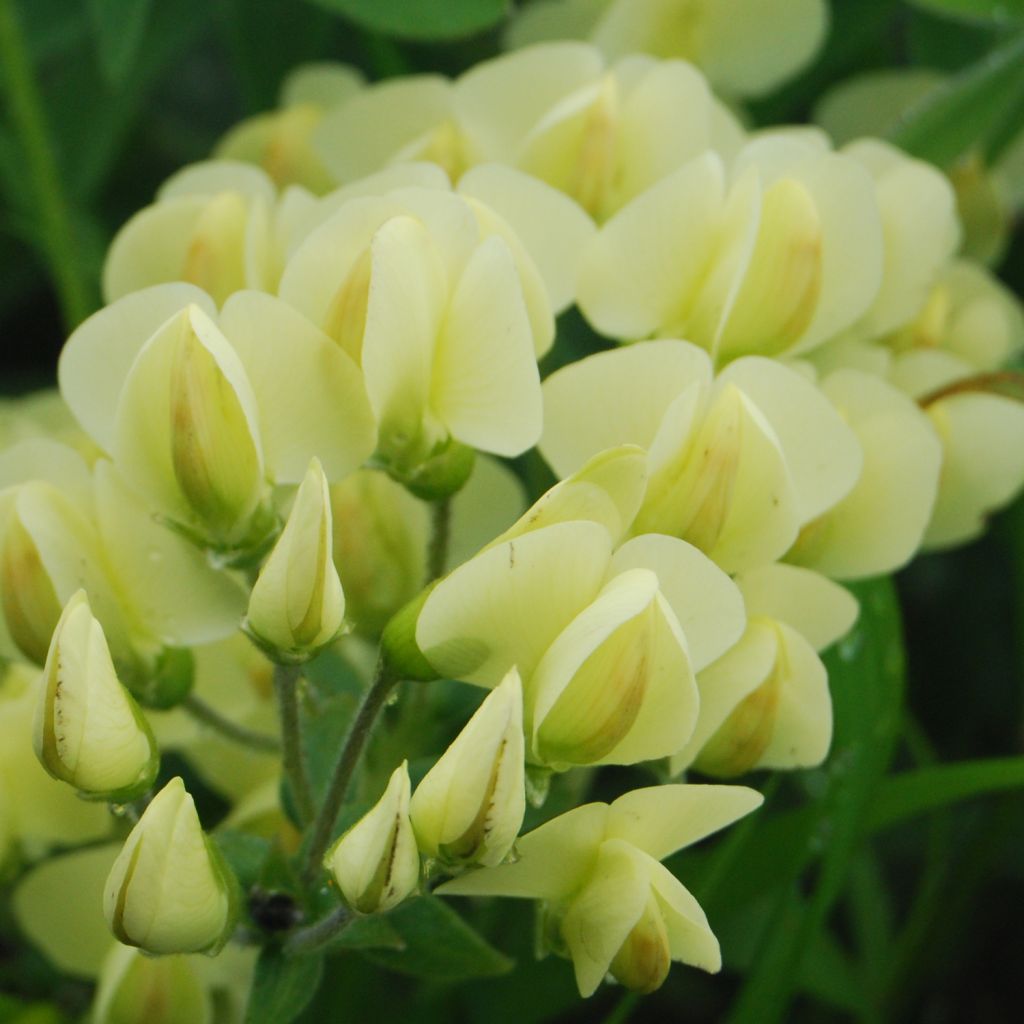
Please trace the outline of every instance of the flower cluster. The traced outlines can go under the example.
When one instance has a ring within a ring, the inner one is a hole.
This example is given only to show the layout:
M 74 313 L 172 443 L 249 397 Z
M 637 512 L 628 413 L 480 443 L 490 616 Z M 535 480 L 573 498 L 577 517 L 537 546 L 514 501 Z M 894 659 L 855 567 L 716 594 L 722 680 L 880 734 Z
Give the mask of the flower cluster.
M 655 762 L 670 781 L 692 772 L 715 780 L 819 765 L 828 755 L 833 721 L 823 651 L 851 629 L 858 607 L 842 582 L 896 571 L 921 550 L 965 542 L 1024 485 L 1024 409 L 1008 362 L 1024 343 L 1020 306 L 983 266 L 962 256 L 955 190 L 942 172 L 870 137 L 836 146 L 812 127 L 747 132 L 707 82 L 731 97 L 760 93 L 815 49 L 822 7 L 808 0 L 791 53 L 749 62 L 721 20 L 779 4 L 702 3 L 689 35 L 662 31 L 666 2 L 539 3 L 514 31 L 518 45 L 563 32 L 566 18 L 592 41 L 534 42 L 451 79 L 419 75 L 370 86 L 344 67 L 306 68 L 287 85 L 281 108 L 232 129 L 212 159 L 180 171 L 116 235 L 103 270 L 106 305 L 71 334 L 59 362 L 60 395 L 10 407 L 0 425 L 0 651 L 11 663 L 2 687 L 5 779 L 0 795 L 0 840 L 8 857 L 110 834 L 96 804 L 74 804 L 20 753 L 31 746 L 49 776 L 138 820 L 104 863 L 103 912 L 118 943 L 103 969 L 96 1013 L 158 985 L 203 1008 L 226 983 L 193 955 L 220 953 L 249 903 L 180 779 L 159 775 L 160 750 L 173 751 L 232 806 L 231 826 L 273 836 L 304 866 L 306 894 L 332 879 L 341 921 L 386 912 L 445 875 L 440 895 L 502 895 L 542 900 L 548 946 L 572 959 L 581 994 L 590 995 L 607 975 L 642 993 L 659 987 L 674 959 L 714 972 L 722 959 L 703 910 L 660 860 L 757 808 L 761 796 L 743 785 L 673 781 L 571 809 L 519 838 L 527 803 L 567 771 Z M 358 672 L 380 654 L 327 784 L 310 785 L 303 744 L 306 662 L 340 652 Z M 396 737 L 416 735 L 416 701 L 441 677 L 488 691 L 448 748 L 426 768 L 404 749 L 360 763 L 375 718 L 400 684 Z M 523 486 L 508 463 L 536 447 L 557 480 L 524 512 Z M 560 331 L 572 306 L 592 329 L 589 354 L 575 360 Z M 301 951 L 309 937 L 297 929 L 284 948 Z M 124 945 L 167 957 L 142 960 Z

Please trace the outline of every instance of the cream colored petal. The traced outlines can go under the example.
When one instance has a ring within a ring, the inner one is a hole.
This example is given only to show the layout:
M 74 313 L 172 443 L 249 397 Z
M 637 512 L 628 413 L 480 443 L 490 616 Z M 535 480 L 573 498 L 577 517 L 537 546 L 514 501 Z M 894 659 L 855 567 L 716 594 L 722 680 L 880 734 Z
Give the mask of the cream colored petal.
M 362 357 L 367 392 L 379 425 L 381 449 L 397 453 L 417 442 L 430 397 L 433 359 L 448 293 L 444 270 L 425 226 L 411 217 L 394 217 L 377 232 L 371 246 L 371 274 Z
M 314 137 L 314 145 L 326 165 L 341 183 L 349 182 L 379 170 L 409 144 L 451 116 L 453 101 L 451 85 L 447 79 L 437 75 L 412 75 L 386 81 L 364 89 L 325 115 Z
M 110 462 L 98 462 L 95 471 L 97 523 L 114 573 L 130 607 L 151 634 L 166 646 L 185 647 L 221 639 L 236 630 L 245 606 L 245 595 L 237 580 L 227 574 L 215 571 L 200 550 L 154 520 L 151 510 L 125 484 Z
M 286 76 L 281 88 L 280 107 L 287 107 L 302 104 L 309 104 L 325 109 L 338 105 L 356 93 L 364 86 L 365 80 L 361 71 L 350 65 L 333 61 L 318 61 L 301 64 Z
M 548 491 L 508 530 L 497 540 L 504 541 L 558 522 L 588 520 L 604 524 L 616 545 L 624 537 L 641 505 L 647 480 L 647 460 L 643 450 L 631 445 L 623 445 L 603 451 L 592 458 L 578 471 Z
M 350 358 L 330 339 L 280 299 L 249 290 L 234 295 L 226 303 L 220 318 L 220 327 L 239 356 L 253 390 L 259 412 L 260 431 L 268 469 L 277 483 L 298 483 L 304 477 L 311 453 L 317 455 L 329 480 L 339 480 L 359 466 L 372 453 L 376 443 L 376 429 L 360 371 Z
M 198 515 L 189 502 L 190 496 L 204 508 L 208 501 L 199 492 L 205 484 L 213 486 L 208 502 L 213 513 L 231 523 L 223 527 L 230 533 L 246 520 L 258 501 L 262 474 L 262 455 L 255 398 L 238 355 L 211 319 L 198 306 L 190 306 L 167 322 L 148 340 L 133 363 L 119 397 L 112 455 L 127 479 L 169 515 L 189 523 Z M 214 414 L 219 416 L 225 428 L 219 432 L 207 430 L 205 436 L 175 428 L 184 411 L 192 424 Z
M 583 763 L 633 763 L 669 755 L 691 733 L 697 712 L 697 695 L 684 640 L 671 612 L 658 596 L 656 577 L 648 570 L 630 570 L 614 578 L 585 610 L 557 637 L 543 657 L 526 690 L 527 722 L 535 758 L 558 767 Z
M 584 888 L 572 901 L 560 924 L 560 932 L 572 958 L 578 987 L 581 995 L 586 998 L 594 993 L 608 972 L 613 960 L 641 916 L 650 894 L 649 874 L 639 856 L 626 844 L 612 840 L 602 844 L 595 867 Z
M 843 153 L 863 164 L 875 177 L 883 230 L 884 270 L 880 291 L 861 323 L 861 329 L 871 335 L 881 334 L 909 320 L 923 303 L 939 269 L 952 255 L 959 240 L 959 230 L 952 187 L 944 175 L 932 166 L 905 156 L 897 150 L 877 140 L 861 140 L 844 147 Z
M 74 331 L 63 348 L 58 366 L 58 377 L 62 395 L 76 418 L 100 446 L 109 452 L 114 445 L 117 401 L 133 362 L 148 339 L 173 315 L 193 303 L 212 316 L 216 308 L 207 294 L 190 284 L 176 283 L 155 285 L 115 301 L 91 316 Z
M 805 522 L 826 510 L 852 489 L 861 471 L 862 456 L 856 435 L 843 421 L 817 386 L 778 362 L 760 357 L 749 357 L 737 361 L 725 369 L 718 377 L 719 386 L 735 385 L 755 403 L 777 437 L 796 489 L 801 517 Z
M 0 492 L 32 480 L 47 482 L 69 496 L 77 507 L 87 507 L 91 497 L 92 485 L 89 469 L 79 452 L 72 448 L 44 437 L 33 437 L 15 442 L 0 452 Z
M 712 97 L 705 78 L 697 69 L 682 61 L 653 62 L 633 88 L 629 88 L 622 105 L 617 145 L 620 155 L 618 172 L 609 210 L 617 209 L 689 161 L 708 150 L 711 137 Z
M 799 632 L 780 622 L 777 627 L 780 641 L 777 670 L 780 674 L 780 687 L 771 737 L 758 762 L 759 768 L 782 769 L 812 767 L 821 763 L 828 753 L 832 734 L 832 708 L 826 669 L 811 646 Z
M 1024 405 L 1014 400 L 993 395 L 975 393 L 958 395 L 933 404 L 928 411 L 943 444 L 943 464 L 935 508 L 924 539 L 926 548 L 944 548 L 977 536 L 984 528 L 987 516 L 1010 501 L 1024 482 Z
M 226 191 L 235 192 L 255 200 L 272 203 L 276 197 L 276 189 L 272 181 L 264 171 L 247 163 L 230 160 L 208 160 L 186 166 L 174 174 L 163 183 L 157 195 L 159 201 L 186 196 L 198 196 L 211 197 Z
M 706 556 L 690 544 L 672 537 L 658 534 L 646 534 L 629 540 L 617 550 L 609 567 L 609 576 L 635 568 L 648 568 L 657 575 L 660 588 L 686 638 L 693 671 L 699 671 L 730 648 L 741 637 L 745 624 L 744 602 L 740 592 L 727 575 Z
M 883 380 L 855 370 L 839 370 L 826 379 L 822 387 L 858 436 L 864 455 L 863 471 L 854 489 L 820 519 L 810 524 L 787 559 L 841 579 L 871 576 L 894 571 L 908 562 L 919 548 L 935 502 L 942 461 L 942 446 L 929 420 L 913 401 Z
M 708 153 L 686 164 L 632 201 L 607 222 L 588 247 L 582 263 L 578 285 L 578 303 L 586 318 L 602 333 L 615 338 L 638 339 L 677 323 L 681 312 L 704 273 L 724 200 L 723 168 L 717 156 Z
M 490 237 L 481 243 L 456 286 L 437 343 L 432 373 L 430 406 L 456 439 L 470 446 L 512 458 L 534 445 L 541 435 L 542 415 L 540 384 L 527 312 L 510 249 L 499 237 Z
M 12 899 L 14 914 L 22 931 L 57 969 L 78 977 L 95 978 L 106 955 L 114 944 L 103 918 L 101 896 L 103 884 L 119 852 L 117 844 L 105 844 L 60 855 L 40 864 L 19 882 Z
M 649 868 L 651 885 L 657 895 L 667 934 L 672 959 L 716 974 L 721 969 L 721 956 L 718 942 L 711 929 L 704 912 L 690 892 L 662 864 L 650 864 Z
M 527 51 L 505 55 L 479 63 L 460 77 L 455 84 L 455 103 L 459 118 L 479 141 L 481 149 L 487 158 L 513 163 L 520 142 L 549 108 L 574 90 L 594 80 L 602 71 L 603 61 L 598 51 L 581 42 L 558 42 L 531 48 Z
M 815 650 L 823 650 L 846 634 L 855 622 L 858 614 L 858 603 L 848 590 L 814 571 L 777 563 L 741 574 L 736 581 L 743 596 L 749 617 L 767 617 L 784 622 L 802 634 Z
M 604 832 L 608 814 L 608 804 L 590 803 L 578 807 L 547 822 L 519 839 L 516 845 L 517 861 L 468 873 L 445 883 L 436 890 L 441 895 L 503 896 L 536 899 L 555 900 L 564 899 L 582 884 L 592 869 Z
M 196 230 L 207 204 L 207 198 L 200 196 L 178 196 L 147 207 L 137 213 L 118 231 L 107 253 L 102 276 L 103 299 L 110 303 L 131 293 L 160 283 L 186 280 L 185 263 Z
M 706 352 L 680 341 L 654 341 L 594 355 L 559 370 L 546 379 L 543 386 L 545 423 L 540 446 L 542 454 L 560 477 L 568 476 L 598 452 L 626 443 L 650 449 L 669 406 L 690 384 L 707 385 L 711 378 L 711 365 Z
M 688 768 L 738 705 L 767 680 L 774 668 L 779 648 L 778 634 L 772 623 L 753 618 L 749 623 L 741 639 L 724 655 L 698 674 L 697 683 L 700 696 L 700 711 L 693 735 L 683 748 L 670 758 L 670 773 L 673 777 Z
M 800 517 L 793 480 L 776 436 L 761 412 L 746 395 L 730 383 L 721 390 L 697 430 L 693 431 L 672 461 L 666 461 L 651 478 L 645 502 L 634 528 L 641 533 L 663 533 L 681 537 L 698 547 L 729 573 L 775 560 L 785 552 L 796 538 Z
M 631 791 L 611 803 L 606 835 L 632 844 L 656 860 L 662 860 L 678 850 L 695 843 L 751 812 L 762 804 L 764 798 L 756 791 L 743 786 L 677 784 L 644 788 Z
M 519 237 L 538 269 L 546 287 L 551 307 L 556 314 L 562 312 L 575 301 L 577 276 L 584 251 L 595 233 L 594 223 L 573 200 L 538 179 L 501 164 L 486 164 L 470 169 L 459 181 L 458 190 L 460 194 L 481 200 L 502 217 Z
M 426 657 L 438 671 L 463 680 L 489 686 L 496 685 L 513 664 L 526 681 L 550 643 L 598 593 L 611 553 L 608 532 L 595 522 L 560 523 L 495 546 L 460 567 L 440 582 L 428 597 L 417 622 L 416 641 Z

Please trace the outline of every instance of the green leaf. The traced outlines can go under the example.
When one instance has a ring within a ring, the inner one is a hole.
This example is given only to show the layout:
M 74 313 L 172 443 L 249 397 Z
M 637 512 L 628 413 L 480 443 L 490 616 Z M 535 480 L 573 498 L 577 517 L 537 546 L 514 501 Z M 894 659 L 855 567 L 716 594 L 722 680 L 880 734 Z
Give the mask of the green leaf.
M 492 27 L 504 19 L 509 11 L 510 6 L 507 0 L 446 0 L 442 3 L 426 3 L 421 0 L 309 0 L 318 6 L 349 18 L 367 29 L 402 38 L 425 40 L 441 40 L 465 37 Z
M 388 915 L 372 915 L 356 918 L 342 930 L 330 948 L 361 949 L 388 949 L 402 952 L 406 947 L 406 942 L 391 922 Z
M 272 847 L 271 841 L 266 838 L 231 829 L 215 832 L 213 839 L 238 879 L 243 889 L 247 890 L 260 881 Z
M 257 965 L 245 1024 L 288 1024 L 298 1016 L 312 999 L 319 985 L 323 971 L 323 956 L 319 954 L 288 958 L 279 949 L 267 947 L 261 952 Z
M 904 114 L 890 135 L 891 140 L 911 154 L 948 167 L 961 155 L 976 145 L 985 149 L 997 134 L 1004 134 L 1007 121 L 1024 102 L 1024 33 L 1020 33 L 982 59 L 951 78 L 930 92 Z
M 920 9 L 943 17 L 976 23 L 987 23 L 998 25 L 1024 20 L 1024 0 L 907 0 L 911 4 Z
M 883 829 L 912 817 L 968 799 L 1011 789 L 1024 788 L 1024 757 L 1011 757 L 940 765 L 898 775 L 887 780 L 880 789 L 869 814 L 867 824 L 873 830 Z
M 431 895 L 407 900 L 388 915 L 387 920 L 405 944 L 402 950 L 372 950 L 364 954 L 371 960 L 393 970 L 419 977 L 440 981 L 447 981 L 504 974 L 513 968 L 514 962 L 492 946 L 445 903 Z
M 114 84 L 120 83 L 131 69 L 137 57 L 143 39 L 153 0 L 89 0 L 88 5 L 101 68 L 107 80 Z
M 824 850 L 815 886 L 805 905 L 794 904 L 796 874 L 783 885 L 767 927 L 763 931 L 754 965 L 729 1018 L 730 1024 L 767 1024 L 784 1019 L 801 967 L 804 953 L 814 940 L 840 891 L 859 843 L 876 792 L 892 756 L 901 721 L 904 667 L 900 617 L 894 587 L 887 578 L 854 588 L 861 605 L 860 619 L 854 630 L 827 658 L 836 725 L 834 745 L 821 780 L 823 788 L 814 803 L 788 825 L 792 834 L 786 838 L 798 849 L 791 865 L 800 871 L 816 847 Z

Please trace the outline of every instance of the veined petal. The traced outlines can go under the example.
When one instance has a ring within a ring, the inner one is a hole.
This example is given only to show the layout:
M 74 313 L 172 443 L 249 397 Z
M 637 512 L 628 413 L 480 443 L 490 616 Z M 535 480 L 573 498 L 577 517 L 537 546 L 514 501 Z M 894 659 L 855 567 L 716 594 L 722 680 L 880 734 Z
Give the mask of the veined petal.
M 557 767 L 585 763 L 631 763 L 668 755 L 692 730 L 697 711 L 696 690 L 683 638 L 669 610 L 658 600 L 657 577 L 647 569 L 630 570 L 612 579 L 592 603 L 557 637 L 540 662 L 526 689 L 526 716 L 535 758 Z
M 453 101 L 451 83 L 440 75 L 411 75 L 379 83 L 365 88 L 325 115 L 314 135 L 314 146 L 328 168 L 340 182 L 347 183 L 377 171 L 390 162 L 407 146 L 452 116 Z
M 584 888 L 572 901 L 561 922 L 560 931 L 572 958 L 579 992 L 584 998 L 594 993 L 610 969 L 612 962 L 643 913 L 650 895 L 650 877 L 638 853 L 625 843 L 612 840 L 602 843 L 594 869 Z
M 583 42 L 571 41 L 544 43 L 522 52 L 505 55 L 480 63 L 459 77 L 454 88 L 459 120 L 469 128 L 487 158 L 509 163 L 514 162 L 520 142 L 544 113 L 561 98 L 592 81 L 602 72 L 604 62 L 599 52 Z
M 688 343 L 677 341 L 652 341 L 594 355 L 555 372 L 543 384 L 545 427 L 540 445 L 543 455 L 560 477 L 568 476 L 599 452 L 623 443 L 650 449 L 669 406 L 690 384 L 708 385 L 712 375 L 708 354 Z
M 174 315 L 193 303 L 210 315 L 215 314 L 215 304 L 205 292 L 189 283 L 156 284 L 117 300 L 92 315 L 73 332 L 62 350 L 58 367 L 58 377 L 62 396 L 81 425 L 105 451 L 111 452 L 116 434 L 116 413 L 118 398 L 135 359 L 149 338 Z
M 700 697 L 700 711 L 694 732 L 690 739 L 670 760 L 670 772 L 674 776 L 688 768 L 739 704 L 767 681 L 775 666 L 779 648 L 779 636 L 772 622 L 755 617 L 749 622 L 741 639 L 721 657 L 698 674 L 697 681 Z
M 815 650 L 823 650 L 847 633 L 856 620 L 858 612 L 857 601 L 849 591 L 816 572 L 780 563 L 776 563 L 741 574 L 736 579 L 750 617 L 767 617 L 784 622 L 802 634 Z
M 602 451 L 587 461 L 582 468 L 549 490 L 508 530 L 492 543 L 498 543 L 559 522 L 586 520 L 604 524 L 616 545 L 625 536 L 642 503 L 647 477 L 647 459 L 642 449 L 632 445 L 622 445 Z
M 650 883 L 657 896 L 669 944 L 671 959 L 714 973 L 721 969 L 721 956 L 718 942 L 711 929 L 704 912 L 690 892 L 663 865 L 652 862 L 649 866 Z
M 518 861 L 471 872 L 443 884 L 436 891 L 442 895 L 502 896 L 551 900 L 564 899 L 580 886 L 592 870 L 608 817 L 608 804 L 592 803 L 580 806 L 545 823 L 519 839 L 516 844 Z
M 448 283 L 427 229 L 411 216 L 397 216 L 386 222 L 375 235 L 371 247 L 371 270 L 362 356 L 362 364 L 370 403 L 378 420 L 381 447 L 399 456 L 406 447 L 416 445 L 428 405 L 435 348 L 448 294 Z
M 224 306 L 219 325 L 240 358 L 253 391 L 259 413 L 262 442 L 268 469 L 277 483 L 298 483 L 304 478 L 310 453 L 316 453 L 329 480 L 339 480 L 354 470 L 372 453 L 376 442 L 376 429 L 360 371 L 349 357 L 323 333 L 278 298 L 248 290 L 232 296 Z
M 581 267 L 578 288 L 578 302 L 586 318 L 602 333 L 615 338 L 638 339 L 675 323 L 704 273 L 724 200 L 723 168 L 717 155 L 709 154 L 695 159 L 643 193 L 612 217 L 589 245 Z
M 929 407 L 928 412 L 943 443 L 943 464 L 935 508 L 924 539 L 926 548 L 944 548 L 976 536 L 984 527 L 986 517 L 1009 501 L 1024 481 L 1024 405 L 1009 398 L 981 393 L 965 393 L 939 401 Z
M 679 539 L 659 534 L 647 534 L 632 538 L 616 551 L 609 567 L 609 577 L 633 568 L 647 568 L 657 575 L 660 589 L 685 636 L 693 670 L 699 671 L 722 654 L 740 638 L 745 624 L 744 602 L 739 590 L 726 574 L 698 549 Z
M 496 685 L 513 664 L 526 681 L 552 640 L 595 597 L 601 585 L 612 551 L 608 532 L 598 523 L 571 522 L 554 525 L 494 546 L 451 573 L 437 585 L 426 600 L 417 622 L 416 641 L 421 651 L 438 672 L 490 687 Z
M 659 861 L 725 827 L 759 807 L 763 802 L 762 794 L 743 786 L 677 784 L 643 788 L 630 791 L 610 804 L 606 837 L 626 841 Z
M 799 632 L 780 622 L 777 626 L 780 641 L 777 667 L 781 680 L 773 730 L 768 743 L 758 761 L 760 767 L 781 770 L 816 766 L 824 760 L 829 750 L 832 734 L 832 708 L 826 669 L 811 646 Z
M 834 504 L 852 489 L 861 471 L 862 456 L 856 435 L 842 419 L 818 387 L 781 363 L 763 357 L 749 357 L 734 362 L 718 376 L 719 388 L 733 384 L 752 400 L 770 425 L 779 442 L 796 490 L 802 521 L 808 521 Z
M 515 265 L 507 245 L 494 235 L 481 243 L 455 288 L 434 353 L 430 406 L 456 439 L 468 445 L 508 457 L 516 456 L 535 444 L 541 433 L 542 415 L 540 384 L 529 322 Z M 404 348 L 402 358 L 409 358 Z
M 102 460 L 95 467 L 95 494 L 98 527 L 114 573 L 129 605 L 149 633 L 166 646 L 185 647 L 220 639 L 234 633 L 245 607 L 245 594 L 236 579 L 211 568 L 202 552 L 177 534 L 156 522 L 149 508 L 128 488 L 111 463 Z
M 920 546 L 934 506 L 942 463 L 942 445 L 926 414 L 902 392 L 873 375 L 850 369 L 837 371 L 826 378 L 821 388 L 855 431 L 863 451 L 863 470 L 853 490 L 819 518 L 807 525 L 787 559 L 844 580 L 895 571 L 911 559 Z
M 479 199 L 503 218 L 520 239 L 538 269 L 546 287 L 550 304 L 554 313 L 560 313 L 575 301 L 577 276 L 583 255 L 596 230 L 593 222 L 572 199 L 536 178 L 500 163 L 476 166 L 461 177 L 458 187 L 459 194 Z

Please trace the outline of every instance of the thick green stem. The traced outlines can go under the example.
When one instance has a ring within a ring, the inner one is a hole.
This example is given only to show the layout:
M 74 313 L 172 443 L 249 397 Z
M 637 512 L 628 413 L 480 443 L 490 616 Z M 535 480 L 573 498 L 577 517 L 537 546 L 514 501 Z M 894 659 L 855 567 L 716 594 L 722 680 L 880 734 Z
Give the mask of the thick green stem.
M 300 822 L 304 825 L 313 819 L 314 805 L 307 772 L 304 764 L 299 709 L 298 687 L 301 671 L 299 666 L 275 664 L 273 678 L 281 725 L 283 765 Z
M 340 906 L 323 918 L 306 927 L 297 930 L 291 934 L 284 944 L 284 953 L 289 957 L 313 952 L 325 945 L 343 930 L 354 919 L 347 907 Z
M 438 579 L 443 575 L 446 569 L 450 535 L 451 515 L 451 498 L 447 497 L 433 503 L 432 510 L 432 531 L 428 553 L 428 582 Z
M 75 241 L 69 205 L 63 189 L 41 98 L 12 0 L 0 0 L 0 76 L 7 101 L 8 111 L 25 160 L 27 185 L 34 191 L 43 244 L 65 323 L 69 330 L 81 322 L 93 309 L 88 286 L 76 259 L 79 249 Z
M 191 693 L 184 699 L 182 706 L 190 715 L 228 739 L 261 752 L 278 753 L 282 747 L 277 738 L 239 725 L 223 715 L 210 705 Z
M 323 858 L 332 839 L 336 822 L 361 755 L 377 718 L 397 681 L 382 657 L 371 685 L 364 694 L 341 749 L 325 798 L 317 816 L 307 853 L 304 874 L 307 882 L 312 881 L 320 870 Z

